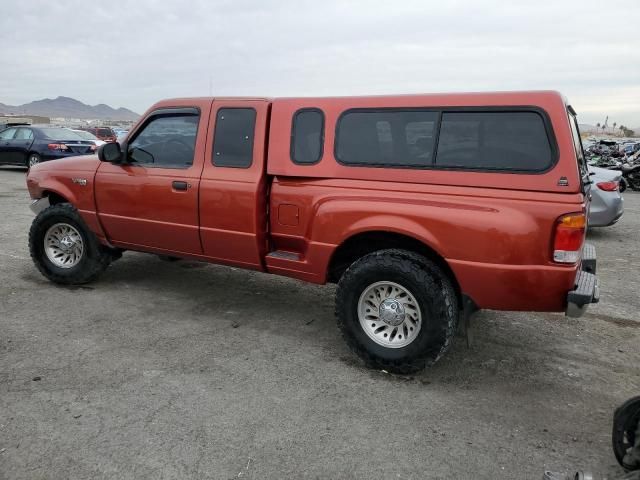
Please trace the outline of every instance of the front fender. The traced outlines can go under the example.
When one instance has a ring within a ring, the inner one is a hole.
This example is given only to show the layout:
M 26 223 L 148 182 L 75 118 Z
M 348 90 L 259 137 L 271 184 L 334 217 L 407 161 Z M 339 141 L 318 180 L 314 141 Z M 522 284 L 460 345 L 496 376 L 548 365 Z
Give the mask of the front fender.
M 105 233 L 100 223 L 96 212 L 93 187 L 94 183 L 94 176 L 91 172 L 83 171 L 75 172 L 67 170 L 56 171 L 51 169 L 41 169 L 37 166 L 29 171 L 27 177 L 27 185 L 31 198 L 35 200 L 54 195 L 73 205 L 77 210 L 89 228 L 99 239 L 104 244 L 108 244 Z

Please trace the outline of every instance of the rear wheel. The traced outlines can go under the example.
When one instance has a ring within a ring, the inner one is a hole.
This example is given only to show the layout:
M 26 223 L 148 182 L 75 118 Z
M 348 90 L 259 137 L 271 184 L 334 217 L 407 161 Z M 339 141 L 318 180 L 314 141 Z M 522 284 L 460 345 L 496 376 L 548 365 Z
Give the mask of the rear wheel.
M 623 177 L 622 177 L 619 184 L 619 189 L 620 193 L 623 193 L 627 188 L 627 182 L 625 178 Z
M 457 325 L 458 313 L 458 304 L 455 292 L 447 275 L 434 263 L 421 256 L 409 251 L 390 249 L 368 254 L 355 262 L 349 267 L 340 280 L 336 296 L 336 314 L 338 325 L 349 347 L 371 367 L 397 373 L 405 374 L 417 371 L 437 361 L 449 348 Z
M 81 284 L 90 282 L 106 269 L 114 255 L 109 249 L 101 245 L 93 233 L 88 228 L 74 207 L 67 203 L 62 203 L 51 206 L 44 210 L 34 219 L 29 234 L 29 245 L 31 257 L 39 271 L 51 281 L 61 284 Z
M 631 189 L 632 190 L 636 191 L 640 191 L 640 172 L 634 172 L 630 174 L 629 174 L 626 179 L 628 185 Z
M 630 399 L 615 410 L 614 417 L 612 439 L 614 454 L 621 466 L 628 470 L 636 470 L 640 469 L 640 461 L 636 458 L 640 448 L 635 446 L 638 442 L 637 435 L 640 430 L 640 396 Z M 637 452 L 632 453 L 634 446 Z
M 27 167 L 32 167 L 40 163 L 41 162 L 41 158 L 38 154 L 34 153 L 33 153 L 28 156 L 27 161 Z

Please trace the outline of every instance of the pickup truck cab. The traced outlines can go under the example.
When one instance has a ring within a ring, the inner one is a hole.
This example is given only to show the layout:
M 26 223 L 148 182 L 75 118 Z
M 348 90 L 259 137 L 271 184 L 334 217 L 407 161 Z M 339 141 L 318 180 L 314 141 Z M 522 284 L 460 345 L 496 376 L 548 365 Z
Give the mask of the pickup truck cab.
M 370 366 L 397 372 L 412 372 L 436 361 L 449 347 L 457 325 L 479 309 L 564 312 L 576 316 L 598 298 L 594 248 L 585 244 L 590 183 L 574 110 L 557 91 L 327 98 L 192 98 L 164 100 L 149 108 L 121 146 L 114 142 L 100 147 L 98 154 L 49 162 L 30 168 L 26 180 L 36 215 L 29 234 L 30 252 L 37 268 L 52 281 L 68 285 L 92 281 L 124 251 L 130 250 L 236 266 L 316 283 L 337 282 L 336 318 L 347 344 Z

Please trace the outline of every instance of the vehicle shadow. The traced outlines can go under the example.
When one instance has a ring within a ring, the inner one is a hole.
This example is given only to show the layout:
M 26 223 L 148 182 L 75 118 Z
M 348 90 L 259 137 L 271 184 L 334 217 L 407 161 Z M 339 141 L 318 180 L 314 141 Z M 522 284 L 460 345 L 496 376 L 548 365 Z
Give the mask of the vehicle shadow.
M 588 229 L 587 236 L 587 242 L 593 242 L 597 247 L 612 243 L 614 244 L 618 243 L 622 245 L 629 237 L 628 226 L 619 223 L 612 226 L 606 227 L 593 227 Z
M 123 259 L 113 264 L 93 287 L 109 294 L 131 296 L 127 303 L 134 304 L 153 293 L 159 300 L 143 305 L 150 315 L 166 315 L 167 311 L 182 312 L 176 321 L 186 318 L 214 327 L 250 329 L 258 334 L 267 333 L 291 337 L 297 342 L 319 345 L 327 361 L 339 361 L 374 376 L 394 381 L 413 381 L 426 385 L 434 381 L 455 384 L 471 390 L 517 378 L 542 389 L 552 385 L 557 375 L 558 356 L 562 355 L 563 343 L 560 337 L 549 333 L 548 323 L 563 324 L 568 330 L 575 321 L 560 315 L 511 313 L 484 311 L 477 314 L 472 323 L 472 347 L 467 349 L 464 337 L 456 336 L 451 351 L 433 367 L 415 375 L 399 376 L 368 369 L 345 345 L 335 324 L 334 309 L 335 285 L 314 285 L 279 276 L 191 261 L 165 262 L 152 255 L 126 253 Z

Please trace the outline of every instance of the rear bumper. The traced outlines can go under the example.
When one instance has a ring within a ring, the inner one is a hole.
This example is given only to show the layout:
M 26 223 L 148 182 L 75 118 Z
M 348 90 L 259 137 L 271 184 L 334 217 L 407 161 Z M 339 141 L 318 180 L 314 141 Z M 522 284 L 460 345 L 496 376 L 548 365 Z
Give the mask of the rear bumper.
M 567 297 L 567 306 L 564 314 L 570 317 L 580 317 L 584 314 L 591 303 L 598 303 L 599 299 L 599 286 L 596 274 L 596 256 L 595 247 L 590 244 L 585 244 L 583 251 L 583 256 L 581 266 L 576 275 L 574 289 L 568 292 Z
M 593 197 L 589 213 L 589 227 L 603 227 L 610 226 L 616 223 L 624 213 L 624 201 L 619 192 L 607 192 L 599 191 Z

